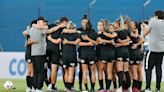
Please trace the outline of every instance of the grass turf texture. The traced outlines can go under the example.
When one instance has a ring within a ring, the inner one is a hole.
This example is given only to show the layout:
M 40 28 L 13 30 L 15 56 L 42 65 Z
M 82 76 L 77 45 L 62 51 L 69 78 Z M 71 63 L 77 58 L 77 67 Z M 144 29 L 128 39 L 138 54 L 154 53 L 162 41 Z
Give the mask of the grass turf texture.
M 12 81 L 14 84 L 16 88 L 15 90 L 6 90 L 3 86 L 4 82 L 5 84 L 6 79 L 0 79 L 0 92 L 25 92 L 26 87 L 26 83 L 25 80 L 19 79 L 12 79 L 8 81 Z M 61 91 L 59 92 L 64 92 L 63 89 L 64 89 L 64 85 L 62 80 L 57 80 L 57 85 L 56 83 L 57 88 Z M 78 89 L 79 88 L 78 81 L 79 80 L 76 80 L 74 85 L 75 89 Z M 156 82 L 152 82 L 152 87 L 151 85 L 152 91 L 154 91 L 156 86 Z M 164 92 L 164 82 L 162 82 L 161 85 L 161 92 Z M 97 80 L 95 87 L 96 91 L 99 87 L 98 82 Z M 44 88 L 43 88 L 45 92 L 46 92 L 47 88 L 45 84 L 44 83 Z M 144 89 L 145 87 L 145 83 L 144 81 L 142 88 Z M 90 88 L 90 84 L 88 83 L 89 88 Z M 83 90 L 85 88 L 83 85 Z

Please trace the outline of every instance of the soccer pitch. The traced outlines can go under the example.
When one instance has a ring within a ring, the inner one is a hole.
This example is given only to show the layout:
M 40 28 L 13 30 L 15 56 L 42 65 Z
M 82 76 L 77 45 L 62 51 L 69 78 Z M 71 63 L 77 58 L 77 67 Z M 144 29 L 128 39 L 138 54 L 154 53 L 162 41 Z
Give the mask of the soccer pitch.
M 8 81 L 12 81 L 14 84 L 16 88 L 15 90 L 6 90 L 3 86 L 4 82 L 5 84 L 6 79 L 0 79 L 0 92 L 25 92 L 26 87 L 26 83 L 25 80 L 19 79 L 12 79 Z M 57 85 L 56 83 L 57 88 L 61 91 L 59 92 L 65 92 L 63 91 L 64 87 L 63 82 L 62 80 L 57 80 Z M 78 80 L 76 80 L 74 85 L 75 89 L 78 89 Z M 153 82 L 152 81 L 152 85 L 151 88 L 152 86 L 152 91 L 154 92 L 155 88 L 155 84 L 157 83 Z M 164 82 L 162 82 L 161 85 L 161 92 L 164 92 Z M 95 89 L 97 90 L 99 87 L 98 82 L 97 80 Z M 45 84 L 44 87 L 45 88 L 43 88 L 45 92 L 46 92 L 47 88 Z M 145 85 L 145 83 L 144 81 L 142 88 L 144 89 Z M 89 86 L 90 86 L 89 82 L 88 85 Z M 84 90 L 84 87 L 83 88 Z

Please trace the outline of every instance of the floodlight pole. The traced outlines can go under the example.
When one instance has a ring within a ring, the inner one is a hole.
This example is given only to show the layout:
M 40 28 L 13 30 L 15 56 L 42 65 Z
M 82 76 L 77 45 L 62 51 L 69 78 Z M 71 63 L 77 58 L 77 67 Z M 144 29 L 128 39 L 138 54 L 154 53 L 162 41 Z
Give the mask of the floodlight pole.
M 40 5 L 38 8 L 38 18 L 40 15 Z
M 143 16 L 142 14 L 143 17 L 143 21 L 145 18 L 145 6 L 143 6 L 142 12 Z

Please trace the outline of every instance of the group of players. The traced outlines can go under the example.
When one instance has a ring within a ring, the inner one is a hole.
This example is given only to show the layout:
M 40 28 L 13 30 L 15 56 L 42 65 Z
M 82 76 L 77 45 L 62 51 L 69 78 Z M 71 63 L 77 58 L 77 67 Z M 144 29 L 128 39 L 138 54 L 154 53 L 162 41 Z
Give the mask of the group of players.
M 102 19 L 97 23 L 97 32 L 93 29 L 91 21 L 87 17 L 87 15 L 84 15 L 81 21 L 81 28 L 77 28 L 77 27 L 73 22 L 69 21 L 67 17 L 63 17 L 58 21 L 55 22 L 55 24 L 48 24 L 48 22 L 44 17 L 40 17 L 36 20 L 32 21 L 29 27 L 23 33 L 27 38 L 25 46 L 27 48 L 25 57 L 27 62 L 28 67 L 28 71 L 26 79 L 27 85 L 26 92 L 30 92 L 34 91 L 38 92 L 42 92 L 43 82 L 45 81 L 48 87 L 48 91 L 58 91 L 55 85 L 57 80 L 57 75 L 58 67 L 61 66 L 63 70 L 63 82 L 65 86 L 67 92 L 74 92 L 73 85 L 74 87 L 75 73 L 77 64 L 79 64 L 79 89 L 82 91 L 89 91 L 88 84 L 88 72 L 91 86 L 91 92 L 95 92 L 96 75 L 98 71 L 98 75 L 99 87 L 98 92 L 111 92 L 110 87 L 113 81 L 113 91 L 116 92 L 133 92 L 140 92 L 141 90 L 143 78 L 142 75 L 142 63 L 144 55 L 143 54 L 143 45 L 144 41 L 141 26 L 136 22 L 127 17 L 123 18 L 122 16 L 113 23 L 110 23 L 108 20 Z M 51 71 L 50 78 L 47 78 L 47 70 L 49 67 Z M 82 89 L 82 82 L 84 83 L 86 89 Z M 104 86 L 104 80 L 106 85 Z

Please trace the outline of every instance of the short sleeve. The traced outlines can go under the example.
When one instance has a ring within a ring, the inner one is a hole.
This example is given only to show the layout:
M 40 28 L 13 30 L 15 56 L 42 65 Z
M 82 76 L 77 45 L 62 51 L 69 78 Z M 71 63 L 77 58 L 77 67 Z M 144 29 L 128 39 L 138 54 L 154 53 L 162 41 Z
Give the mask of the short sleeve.
M 99 36 L 96 32 L 92 35 L 94 35 L 94 38 L 96 41 Z
M 80 38 L 78 39 L 82 39 L 81 36 L 81 34 L 76 33 L 75 35 L 75 39 Z
M 129 30 L 127 30 L 127 35 L 130 36 L 131 35 L 131 31 Z
M 64 33 L 60 34 L 59 38 L 63 40 L 64 38 L 64 34 L 62 34 Z
M 25 30 L 28 35 L 30 35 L 30 32 L 31 28 Z
M 46 35 L 48 31 L 48 29 L 44 29 L 40 32 L 44 35 Z
M 151 30 L 152 28 L 153 23 L 155 19 L 156 18 L 152 18 L 152 20 L 151 18 L 147 27 L 148 30 Z

